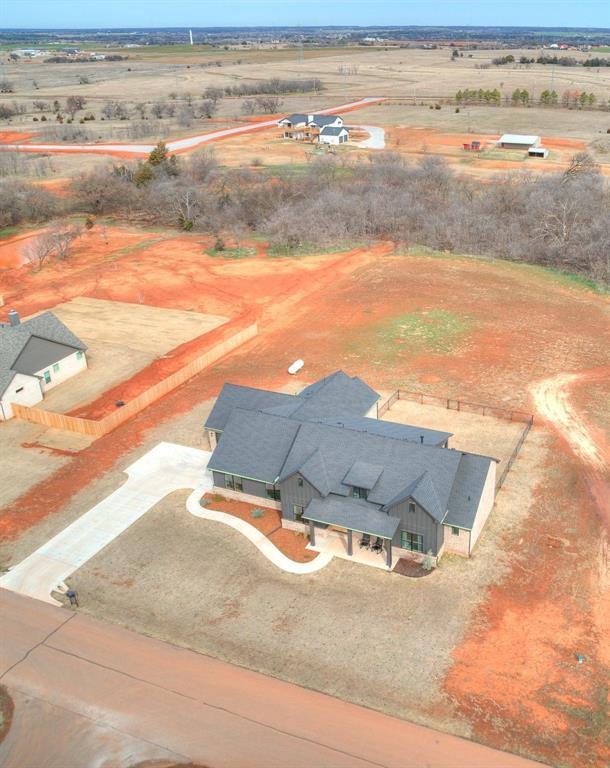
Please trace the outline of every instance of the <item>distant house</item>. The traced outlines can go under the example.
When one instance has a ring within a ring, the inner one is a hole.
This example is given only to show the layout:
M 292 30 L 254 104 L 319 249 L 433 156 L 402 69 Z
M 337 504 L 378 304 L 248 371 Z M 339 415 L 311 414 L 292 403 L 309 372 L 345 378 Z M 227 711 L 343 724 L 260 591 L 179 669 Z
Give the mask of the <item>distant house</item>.
M 338 127 L 334 126 L 324 126 L 319 133 L 318 139 L 319 143 L 330 144 L 340 144 L 348 141 L 349 137 L 348 129 L 343 126 Z
M 342 143 L 347 140 L 348 132 L 343 126 L 343 119 L 337 115 L 330 115 L 295 113 L 278 121 L 278 125 L 284 128 L 284 138 L 290 138 L 294 140 L 307 141 L 334 144 Z M 334 130 L 343 128 L 342 132 Z M 326 139 L 322 139 L 323 131 Z
M 325 543 L 340 539 L 350 557 L 355 547 L 374 541 L 379 550 L 384 549 L 387 567 L 393 567 L 394 556 L 421 559 L 427 552 L 436 558 L 449 550 L 469 557 L 494 503 L 496 459 L 448 448 L 451 433 L 376 419 L 378 394 L 360 379 L 338 371 L 293 395 L 225 384 L 205 424 L 214 450 L 208 464 L 217 492 L 252 503 L 270 506 L 281 511 L 283 527 L 309 533 L 310 546 L 323 548 Z
M 16 311 L 12 310 L 8 313 L 8 323 L 0 323 L 0 421 L 13 417 L 12 404 L 33 405 L 41 401 L 45 392 L 87 368 L 86 345 L 61 322 L 52 312 L 48 311 L 23 322 Z
M 518 149 L 527 150 L 531 147 L 539 146 L 541 140 L 539 136 L 531 135 L 505 134 L 499 138 L 498 144 L 501 148 L 512 149 Z

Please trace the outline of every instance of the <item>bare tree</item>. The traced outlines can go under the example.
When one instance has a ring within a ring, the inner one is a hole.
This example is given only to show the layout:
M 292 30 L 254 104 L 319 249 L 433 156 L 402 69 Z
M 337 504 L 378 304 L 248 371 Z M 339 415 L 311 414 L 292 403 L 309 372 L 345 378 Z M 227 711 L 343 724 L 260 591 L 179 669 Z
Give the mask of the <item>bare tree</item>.
M 73 120 L 75 115 L 79 110 L 83 109 L 87 101 L 85 97 L 76 95 L 72 95 L 67 98 L 66 103 L 66 111 L 70 116 Z
M 263 113 L 271 114 L 278 113 L 284 101 L 279 96 L 273 95 L 269 95 L 267 96 L 258 96 L 255 101 L 257 106 Z
M 135 104 L 135 108 L 139 115 L 141 120 L 145 120 L 147 113 L 147 104 L 144 102 L 138 102 Z
M 55 248 L 55 244 L 51 235 L 49 232 L 43 232 L 28 243 L 24 249 L 24 255 L 26 259 L 36 271 L 40 271 L 46 262 L 51 256 Z

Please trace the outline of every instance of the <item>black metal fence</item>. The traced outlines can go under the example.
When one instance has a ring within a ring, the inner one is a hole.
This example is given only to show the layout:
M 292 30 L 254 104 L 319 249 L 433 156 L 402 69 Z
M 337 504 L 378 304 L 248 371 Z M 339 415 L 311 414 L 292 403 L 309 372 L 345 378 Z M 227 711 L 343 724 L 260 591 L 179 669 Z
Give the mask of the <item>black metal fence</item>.
M 454 398 L 450 398 L 419 392 L 400 389 L 392 393 L 387 401 L 378 406 L 377 413 L 379 419 L 400 399 L 417 402 L 423 405 L 433 405 L 443 407 L 448 409 L 479 414 L 485 416 L 491 416 L 511 421 L 525 422 L 525 426 L 501 474 L 496 483 L 496 492 L 501 488 L 520 451 L 527 436 L 534 423 L 533 415 L 517 410 L 494 405 L 475 403 Z

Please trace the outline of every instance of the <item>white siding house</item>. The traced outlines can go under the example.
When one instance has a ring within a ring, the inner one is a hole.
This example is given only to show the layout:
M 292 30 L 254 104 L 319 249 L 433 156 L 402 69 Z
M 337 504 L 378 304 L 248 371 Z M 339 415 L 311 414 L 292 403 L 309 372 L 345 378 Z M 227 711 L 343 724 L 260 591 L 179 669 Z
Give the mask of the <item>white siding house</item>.
M 8 323 L 0 324 L 0 420 L 10 419 L 14 416 L 12 403 L 31 406 L 41 401 L 46 392 L 87 368 L 86 345 L 77 337 L 51 312 L 43 313 L 22 323 L 17 312 L 10 310 Z
M 319 143 L 326 144 L 336 145 L 347 142 L 349 137 L 348 130 L 344 127 L 325 126 L 320 131 L 318 139 Z

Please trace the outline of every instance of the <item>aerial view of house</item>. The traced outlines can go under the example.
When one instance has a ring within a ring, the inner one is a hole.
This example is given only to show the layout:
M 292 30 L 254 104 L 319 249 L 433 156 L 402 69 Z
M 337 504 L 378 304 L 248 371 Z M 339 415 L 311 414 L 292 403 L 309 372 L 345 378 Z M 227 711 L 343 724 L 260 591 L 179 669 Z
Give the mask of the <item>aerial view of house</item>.
M 349 129 L 345 127 L 342 117 L 335 115 L 310 114 L 294 113 L 278 121 L 278 125 L 284 128 L 284 137 L 300 141 L 307 141 L 331 144 L 345 143 L 349 137 Z
M 384 547 L 387 567 L 392 567 L 393 557 L 421 557 L 426 553 L 438 559 L 445 551 L 470 556 L 493 505 L 496 459 L 449 448 L 450 433 L 378 420 L 375 415 L 379 395 L 359 378 L 338 371 L 305 388 L 298 396 L 226 384 L 204 426 L 216 447 L 208 463 L 217 491 L 240 498 L 262 499 L 281 511 L 283 527 L 308 531 L 312 548 L 329 538 L 346 537 L 348 554 L 352 554 L 354 545 Z
M 67 380 L 87 367 L 86 346 L 56 315 L 48 311 L 22 322 L 16 310 L 9 310 L 8 323 L 0 323 L 0 420 L 6 420 L 13 416 L 12 403 L 30 406 L 42 401 L 45 392 Z

